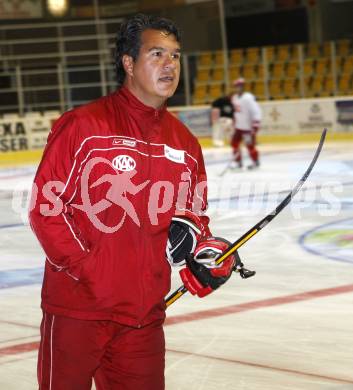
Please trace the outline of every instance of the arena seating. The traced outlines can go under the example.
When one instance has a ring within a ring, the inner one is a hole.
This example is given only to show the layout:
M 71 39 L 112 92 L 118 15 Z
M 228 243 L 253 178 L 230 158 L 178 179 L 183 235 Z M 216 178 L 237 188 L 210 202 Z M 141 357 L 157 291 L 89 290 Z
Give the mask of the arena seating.
M 238 77 L 244 77 L 247 81 L 247 88 L 254 93 L 258 100 L 269 99 L 288 99 L 304 97 L 321 97 L 338 95 L 353 95 L 353 42 L 347 39 L 332 42 L 284 45 L 260 47 L 251 47 L 243 49 L 232 49 L 229 53 L 229 67 L 228 71 L 229 85 Z M 197 57 L 197 69 L 194 83 L 193 104 L 208 103 L 220 96 L 230 92 L 226 87 L 224 69 L 224 57 L 222 51 L 210 51 L 200 53 Z

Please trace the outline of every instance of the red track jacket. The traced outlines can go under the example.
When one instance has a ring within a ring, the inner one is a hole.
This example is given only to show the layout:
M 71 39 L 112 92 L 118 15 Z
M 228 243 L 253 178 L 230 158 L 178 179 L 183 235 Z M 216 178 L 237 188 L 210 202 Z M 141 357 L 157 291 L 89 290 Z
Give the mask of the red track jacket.
M 82 319 L 99 319 L 116 321 L 127 325 L 139 327 L 165 316 L 164 298 L 170 289 L 170 266 L 165 257 L 165 251 L 169 226 L 176 209 L 180 210 L 196 208 L 201 215 L 206 208 L 206 177 L 202 153 L 197 140 L 184 125 L 164 108 L 158 110 L 145 106 L 124 87 L 114 93 L 66 113 L 55 122 L 34 181 L 30 217 L 31 226 L 47 255 L 42 292 L 42 308 L 50 313 Z M 203 222 L 208 225 L 208 218 L 202 215 Z

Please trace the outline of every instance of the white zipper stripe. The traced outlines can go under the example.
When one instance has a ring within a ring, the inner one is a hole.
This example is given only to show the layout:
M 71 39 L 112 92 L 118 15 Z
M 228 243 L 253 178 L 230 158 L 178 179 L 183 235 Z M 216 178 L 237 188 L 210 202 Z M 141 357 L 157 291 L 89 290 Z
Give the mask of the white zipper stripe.
M 62 215 L 67 225 L 68 225 L 71 232 L 73 236 L 78 243 L 81 248 L 85 253 L 86 251 L 86 249 L 85 248 L 74 232 L 72 227 L 68 221 L 64 213 L 62 213 Z
M 58 194 L 57 200 L 63 195 L 66 190 L 67 187 L 72 175 L 73 174 L 76 163 L 76 159 L 75 158 L 74 163 L 70 172 L 69 176 L 63 189 L 59 195 Z
M 53 329 L 55 317 L 53 314 L 53 317 L 51 327 L 50 344 L 50 377 L 49 390 L 53 389 L 52 388 L 52 381 L 53 363 Z
M 43 336 L 41 340 L 40 346 L 41 354 L 41 364 L 40 381 L 40 387 L 41 387 L 43 380 L 43 367 L 44 353 L 45 339 L 46 321 L 46 312 L 44 312 L 43 325 Z

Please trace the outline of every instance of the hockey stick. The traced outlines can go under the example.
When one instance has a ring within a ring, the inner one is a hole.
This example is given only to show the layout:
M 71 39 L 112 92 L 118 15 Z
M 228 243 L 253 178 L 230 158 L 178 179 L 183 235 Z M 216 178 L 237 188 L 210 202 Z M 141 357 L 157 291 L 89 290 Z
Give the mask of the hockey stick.
M 219 175 L 220 177 L 224 176 L 224 175 L 229 169 L 231 165 L 232 160 L 228 162 L 226 166 L 223 170 Z
M 225 251 L 220 256 L 216 261 L 216 264 L 221 264 L 228 257 L 236 251 L 261 230 L 269 223 L 289 204 L 292 199 L 299 191 L 310 174 L 320 154 L 326 137 L 327 129 L 324 129 L 321 135 L 320 141 L 314 156 L 308 168 L 302 177 L 291 191 L 277 206 L 273 211 L 256 224 L 238 239 Z M 181 286 L 165 299 L 166 306 L 168 307 L 182 296 L 188 291 L 185 286 Z M 254 275 L 254 272 L 244 269 L 242 263 L 237 263 L 234 269 L 235 272 L 239 272 L 242 277 L 246 278 Z

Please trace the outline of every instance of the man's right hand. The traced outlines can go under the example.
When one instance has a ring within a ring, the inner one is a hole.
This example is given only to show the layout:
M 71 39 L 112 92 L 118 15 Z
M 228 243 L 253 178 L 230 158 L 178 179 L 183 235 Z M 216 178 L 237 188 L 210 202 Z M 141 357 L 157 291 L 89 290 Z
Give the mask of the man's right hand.
M 229 242 L 221 238 L 209 237 L 199 242 L 196 247 L 193 255 L 188 256 L 186 260 L 187 267 L 180 270 L 180 275 L 185 287 L 194 295 L 201 297 L 203 297 L 209 294 L 218 288 L 229 279 L 233 271 L 235 264 L 235 254 L 231 255 L 218 265 L 216 263 L 217 258 L 230 246 Z

